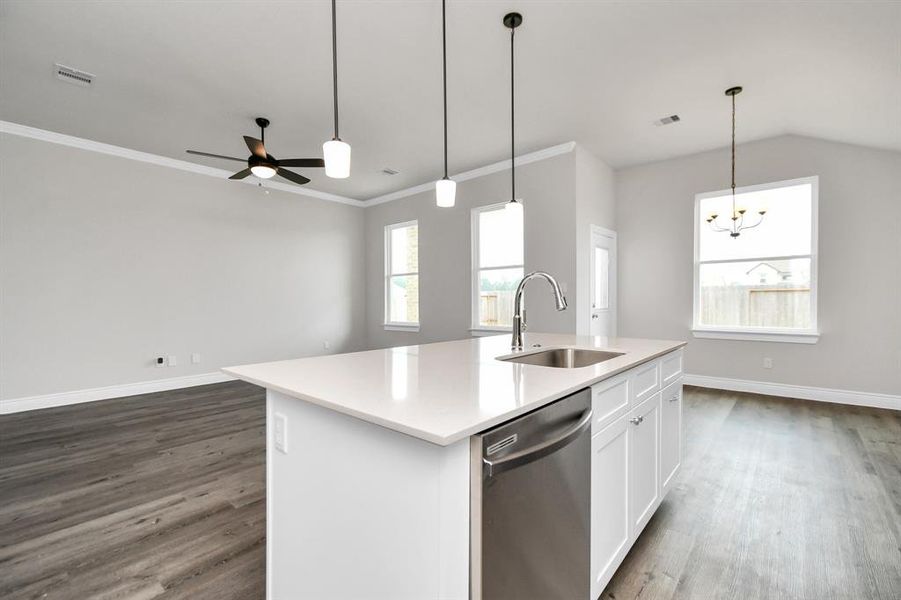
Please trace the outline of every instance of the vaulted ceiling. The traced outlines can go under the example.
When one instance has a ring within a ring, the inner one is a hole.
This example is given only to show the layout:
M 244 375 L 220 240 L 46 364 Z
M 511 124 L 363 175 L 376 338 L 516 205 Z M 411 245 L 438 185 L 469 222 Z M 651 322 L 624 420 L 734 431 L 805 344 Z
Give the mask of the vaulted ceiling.
M 517 32 L 517 140 L 520 153 L 574 139 L 615 168 L 724 146 L 728 143 L 730 107 L 723 89 L 740 83 L 738 134 L 740 141 L 791 133 L 901 150 L 901 2 L 597 2 L 448 0 L 450 166 L 454 173 L 503 159 L 509 154 L 509 35 L 500 18 L 512 8 L 524 14 L 524 24 Z M 0 6 L 0 119 L 223 168 L 234 164 L 185 155 L 186 148 L 243 156 L 242 134 L 256 134 L 253 116 L 268 116 L 267 147 L 278 156 L 317 156 L 332 130 L 329 0 L 181 2 L 131 1 L 108 2 L 4 0 Z M 302 171 L 313 178 L 310 188 L 365 199 L 441 176 L 440 1 L 338 0 L 341 135 L 353 146 L 353 175 L 347 180 L 328 180 L 321 171 Z M 90 89 L 63 83 L 53 75 L 56 62 L 96 74 L 96 83 Z M 674 113 L 682 118 L 677 124 L 659 127 L 653 121 Z M 387 167 L 401 172 L 391 177 L 380 172 Z

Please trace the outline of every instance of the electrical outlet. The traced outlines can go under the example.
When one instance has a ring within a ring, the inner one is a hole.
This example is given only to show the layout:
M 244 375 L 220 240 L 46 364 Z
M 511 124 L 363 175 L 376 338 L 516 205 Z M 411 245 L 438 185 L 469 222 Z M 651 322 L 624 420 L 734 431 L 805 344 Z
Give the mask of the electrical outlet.
M 198 353 L 192 353 L 191 356 L 191 363 L 194 364 L 200 364 L 201 362 L 201 355 Z
M 287 418 L 283 415 L 277 412 L 274 416 L 274 440 L 275 448 L 283 453 L 288 454 L 287 437 Z
M 327 341 L 323 341 L 323 347 L 325 350 L 329 350 L 330 348 L 330 342 L 326 340 Z
M 772 358 L 768 357 L 764 357 L 766 358 L 763 358 L 763 368 L 768 369 L 772 369 L 773 367 L 773 362 Z
M 177 366 L 177 357 L 173 355 L 169 355 L 167 358 L 167 364 L 170 368 L 171 367 Z

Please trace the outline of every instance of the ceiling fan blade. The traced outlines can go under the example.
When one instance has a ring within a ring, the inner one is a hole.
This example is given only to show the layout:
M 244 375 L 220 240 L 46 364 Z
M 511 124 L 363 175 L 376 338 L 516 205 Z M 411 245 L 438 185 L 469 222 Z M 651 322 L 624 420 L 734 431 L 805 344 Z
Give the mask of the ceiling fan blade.
M 263 144 L 260 140 L 248 136 L 244 136 L 245 142 L 251 153 L 256 156 L 263 159 L 267 159 L 267 155 Z
M 251 174 L 250 168 L 246 168 L 236 173 L 229 177 L 229 179 L 236 180 L 244 179 Z
M 320 167 L 320 168 L 325 166 L 324 160 L 320 158 L 294 158 L 292 159 L 282 159 L 278 161 L 279 166 L 298 167 L 315 168 Z
M 311 181 L 310 179 L 303 176 L 299 174 L 287 170 L 282 168 L 277 168 L 277 174 L 282 177 L 299 185 L 303 185 Z
M 202 156 L 217 158 L 236 161 L 242 162 L 246 162 L 246 159 L 233 157 L 203 152 L 191 150 L 186 150 L 186 152 L 192 154 Z

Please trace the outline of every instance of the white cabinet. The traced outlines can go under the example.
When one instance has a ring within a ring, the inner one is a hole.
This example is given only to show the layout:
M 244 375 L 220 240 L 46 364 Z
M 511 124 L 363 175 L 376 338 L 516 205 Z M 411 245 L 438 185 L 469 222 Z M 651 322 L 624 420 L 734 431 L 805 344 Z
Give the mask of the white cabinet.
M 591 468 L 591 488 L 592 492 L 591 511 L 591 598 L 595 599 L 600 595 L 631 546 L 631 533 L 629 513 L 629 473 L 630 451 L 629 436 L 632 426 L 624 415 L 593 436 L 591 446 L 592 457 Z
M 630 519 L 633 536 L 637 536 L 643 529 L 657 507 L 659 502 L 659 472 L 660 395 L 656 394 L 638 406 L 629 413 L 630 438 Z
M 660 445 L 660 486 L 663 495 L 670 489 L 681 464 L 682 442 L 682 390 L 681 377 L 662 391 L 661 396 L 661 408 L 660 418 L 661 422 Z
M 629 376 L 631 391 L 631 406 L 634 407 L 640 404 L 645 400 L 650 397 L 660 389 L 660 360 L 655 360 L 636 367 L 627 372 Z
M 672 485 L 681 463 L 682 427 L 682 350 L 677 350 L 592 386 L 592 407 L 594 415 L 592 426 L 591 499 L 591 600 L 598 598 Z
M 625 373 L 592 386 L 592 433 L 595 434 L 601 431 L 605 426 L 628 412 L 630 405 L 630 377 Z
M 682 369 L 683 351 L 680 349 L 665 356 L 660 360 L 661 382 L 661 387 L 667 387 L 681 377 L 682 373 Z

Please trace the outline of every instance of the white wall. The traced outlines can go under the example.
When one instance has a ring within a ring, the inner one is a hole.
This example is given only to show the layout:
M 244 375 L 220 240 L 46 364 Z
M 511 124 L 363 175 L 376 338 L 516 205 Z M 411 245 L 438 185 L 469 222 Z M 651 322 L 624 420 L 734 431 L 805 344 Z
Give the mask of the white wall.
M 619 334 L 626 336 L 691 340 L 686 350 L 686 371 L 693 374 L 827 388 L 893 394 L 901 392 L 901 154 L 795 136 L 785 136 L 739 146 L 737 178 L 742 186 L 815 175 L 819 175 L 819 328 L 823 334 L 816 345 L 696 339 L 691 337 L 693 258 L 693 205 L 695 193 L 728 188 L 729 156 L 728 148 L 617 171 L 616 219 L 619 235 Z M 763 357 L 773 358 L 773 369 L 762 369 Z
M 576 247 L 577 295 L 575 305 L 577 317 L 577 332 L 581 335 L 588 335 L 590 331 L 590 270 L 591 246 L 591 226 L 595 225 L 611 230 L 615 230 L 615 180 L 614 171 L 582 146 L 577 144 L 575 152 L 576 170 Z
M 438 209 L 432 190 L 366 209 L 368 291 L 367 296 L 367 322 L 369 346 L 374 348 L 470 337 L 471 317 L 471 208 L 508 201 L 510 196 L 510 172 L 504 171 L 457 183 L 456 206 L 452 209 Z M 525 270 L 546 270 L 574 293 L 576 274 L 573 234 L 575 219 L 575 153 L 569 153 L 517 167 L 517 194 L 524 202 Z M 420 333 L 384 331 L 384 225 L 412 220 L 419 220 L 420 310 Z M 533 331 L 575 332 L 575 310 L 555 311 L 550 289 L 545 282 L 534 281 L 527 292 L 529 326 Z
M 329 340 L 333 352 L 361 349 L 363 345 L 365 292 L 363 263 L 364 210 L 273 190 L 268 196 L 255 187 L 2 133 L 0 143 L 0 398 L 5 399 L 212 372 L 221 366 L 325 353 L 322 342 Z M 160 353 L 177 355 L 177 367 L 156 369 L 151 360 Z M 201 353 L 202 364 L 190 364 L 192 352 Z

